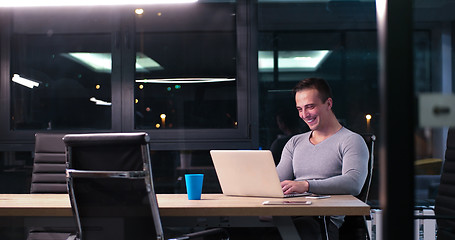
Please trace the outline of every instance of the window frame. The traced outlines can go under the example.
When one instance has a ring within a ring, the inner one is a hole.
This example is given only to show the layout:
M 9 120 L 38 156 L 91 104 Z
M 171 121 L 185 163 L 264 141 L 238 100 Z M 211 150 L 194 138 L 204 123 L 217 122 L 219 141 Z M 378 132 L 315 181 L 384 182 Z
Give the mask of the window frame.
M 246 0 L 237 0 L 236 5 L 237 59 L 237 93 L 238 125 L 237 129 L 162 129 L 134 130 L 134 82 L 135 68 L 135 47 L 130 44 L 136 42 L 134 38 L 136 34 L 134 18 L 134 8 L 129 7 L 115 8 L 110 9 L 109 19 L 104 22 L 111 26 L 103 30 L 111 33 L 111 47 L 113 65 L 111 78 L 112 94 L 112 128 L 107 130 L 90 130 L 90 132 L 123 132 L 146 131 L 151 135 L 151 149 L 156 150 L 205 150 L 217 148 L 257 148 L 258 140 L 257 122 L 258 118 L 257 83 L 257 60 L 255 34 L 256 24 L 250 22 L 256 18 L 252 17 L 254 10 L 254 4 Z M 0 151 L 4 149 L 9 151 L 13 145 L 19 150 L 32 150 L 35 132 L 65 132 L 78 133 L 87 132 L 87 130 L 44 130 L 40 129 L 34 130 L 12 130 L 10 117 L 11 111 L 10 74 L 10 59 L 11 55 L 10 44 L 15 9 L 2 9 L 1 19 L 0 54 L 1 58 L 0 73 L 0 112 L 4 113 L 0 115 Z M 44 18 L 35 24 L 28 26 L 25 30 L 45 32 L 45 27 L 36 27 L 48 23 Z M 92 33 L 92 27 L 80 26 L 77 31 L 81 33 Z M 62 23 L 60 32 L 65 30 Z M 54 20 L 52 24 L 59 24 Z

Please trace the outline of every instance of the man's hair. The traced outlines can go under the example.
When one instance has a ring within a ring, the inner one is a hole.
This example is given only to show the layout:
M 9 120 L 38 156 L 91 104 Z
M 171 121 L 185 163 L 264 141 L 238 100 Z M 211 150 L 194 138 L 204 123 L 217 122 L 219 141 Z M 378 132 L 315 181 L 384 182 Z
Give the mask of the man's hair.
M 320 78 L 306 78 L 306 79 L 299 81 L 295 87 L 294 86 L 293 91 L 294 97 L 297 92 L 298 92 L 309 89 L 315 89 L 318 91 L 320 99 L 321 99 L 323 103 L 329 98 L 333 98 L 332 93 L 331 87 L 329 85 L 324 79 Z

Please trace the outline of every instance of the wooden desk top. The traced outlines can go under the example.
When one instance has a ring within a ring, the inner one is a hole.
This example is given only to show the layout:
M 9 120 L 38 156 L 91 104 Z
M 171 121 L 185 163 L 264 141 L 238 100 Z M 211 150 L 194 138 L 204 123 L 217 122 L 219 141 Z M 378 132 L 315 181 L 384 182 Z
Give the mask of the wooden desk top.
M 330 198 L 324 199 L 310 199 L 312 205 L 262 205 L 262 202 L 268 200 L 281 200 L 276 198 L 239 197 L 225 196 L 221 194 L 203 194 L 201 200 L 187 200 L 187 194 L 158 194 L 157 197 L 161 216 L 302 216 L 306 215 L 310 216 L 331 215 L 370 215 L 370 207 L 366 204 L 352 196 L 348 195 L 334 195 Z M 72 216 L 72 213 L 68 195 L 64 194 L 0 194 L 0 216 Z M 310 200 L 303 197 L 291 199 L 294 200 Z
M 72 216 L 72 212 L 68 194 L 0 194 L 0 216 Z
M 324 199 L 307 199 L 303 197 L 294 198 L 286 200 L 308 200 L 313 203 L 310 205 L 262 205 L 262 202 L 269 200 L 283 200 L 278 198 L 239 197 L 227 196 L 220 194 L 203 194 L 201 200 L 187 200 L 186 194 L 158 194 L 158 202 L 162 216 L 262 216 L 266 215 L 277 216 L 302 216 L 306 215 L 310 216 L 329 215 L 370 215 L 370 207 L 366 204 L 352 196 L 348 195 L 334 195 L 330 198 Z

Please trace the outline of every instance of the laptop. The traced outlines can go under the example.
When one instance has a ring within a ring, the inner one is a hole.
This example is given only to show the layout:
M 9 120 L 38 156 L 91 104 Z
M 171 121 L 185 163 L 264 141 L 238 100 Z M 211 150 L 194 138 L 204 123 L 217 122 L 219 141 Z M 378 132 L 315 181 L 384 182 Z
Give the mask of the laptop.
M 236 196 L 272 197 L 283 198 L 288 197 L 307 196 L 311 193 L 293 194 L 285 195 L 283 193 L 271 151 L 267 150 L 211 150 L 210 153 L 223 194 L 227 195 Z

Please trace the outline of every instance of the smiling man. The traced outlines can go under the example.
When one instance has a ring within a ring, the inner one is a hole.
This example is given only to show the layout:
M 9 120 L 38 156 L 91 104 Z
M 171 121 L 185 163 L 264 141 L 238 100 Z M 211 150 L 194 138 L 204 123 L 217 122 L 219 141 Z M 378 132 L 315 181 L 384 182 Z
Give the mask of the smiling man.
M 284 194 L 295 192 L 299 193 L 308 192 L 320 194 L 344 194 L 359 195 L 367 175 L 368 151 L 365 141 L 360 135 L 349 130 L 340 124 L 332 110 L 333 104 L 333 99 L 330 87 L 325 80 L 318 78 L 308 78 L 299 82 L 293 90 L 295 97 L 296 106 L 300 116 L 309 127 L 310 131 L 293 137 L 288 141 L 283 150 L 280 162 L 277 168 Z M 338 229 L 342 225 L 344 216 L 333 216 L 329 218 L 307 217 L 300 218 L 295 222 L 303 239 L 338 239 Z M 321 224 L 325 232 L 320 231 Z

